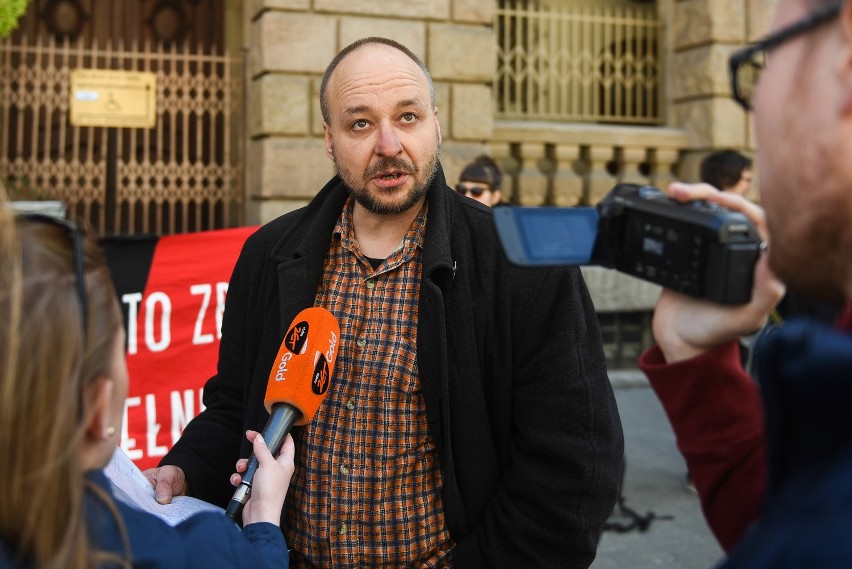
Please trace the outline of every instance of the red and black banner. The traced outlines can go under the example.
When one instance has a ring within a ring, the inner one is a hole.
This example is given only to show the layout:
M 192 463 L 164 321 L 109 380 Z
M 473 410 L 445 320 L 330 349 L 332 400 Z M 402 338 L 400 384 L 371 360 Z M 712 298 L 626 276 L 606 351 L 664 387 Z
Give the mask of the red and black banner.
M 101 241 L 113 278 L 124 316 L 127 333 L 127 361 L 130 383 L 121 440 L 121 447 L 141 469 L 154 467 L 179 437 L 188 421 L 202 410 L 201 399 L 204 382 L 216 372 L 222 318 L 229 279 L 244 241 L 258 227 L 246 227 L 163 237 L 143 236 L 106 238 Z

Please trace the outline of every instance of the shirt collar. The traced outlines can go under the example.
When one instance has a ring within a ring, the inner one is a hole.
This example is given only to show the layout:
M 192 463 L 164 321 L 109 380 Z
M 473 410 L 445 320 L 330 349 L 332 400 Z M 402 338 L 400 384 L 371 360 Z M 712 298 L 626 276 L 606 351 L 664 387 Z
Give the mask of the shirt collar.
M 397 248 L 385 261 L 378 272 L 383 272 L 390 270 L 411 259 L 418 249 L 422 250 L 425 236 L 426 224 L 428 213 L 428 204 L 425 200 L 423 205 Z M 361 251 L 354 234 L 354 229 L 352 221 L 355 201 L 351 195 L 347 200 L 335 225 L 333 233 L 335 238 L 340 240 L 340 246 L 351 252 L 364 262 L 369 264 Z

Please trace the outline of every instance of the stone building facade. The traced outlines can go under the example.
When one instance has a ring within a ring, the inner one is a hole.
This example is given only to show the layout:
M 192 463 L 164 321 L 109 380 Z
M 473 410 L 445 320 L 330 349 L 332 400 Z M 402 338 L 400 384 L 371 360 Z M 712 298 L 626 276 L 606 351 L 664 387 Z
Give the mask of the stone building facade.
M 656 7 L 663 31 L 662 43 L 665 113 L 662 125 L 632 126 L 497 119 L 492 81 L 496 66 L 495 0 L 256 0 L 243 3 L 243 44 L 247 53 L 246 222 L 258 224 L 306 203 L 333 173 L 333 165 L 325 155 L 318 92 L 322 71 L 338 50 L 359 38 L 377 34 L 400 41 L 421 57 L 433 75 L 444 142 L 441 162 L 451 183 L 468 159 L 485 151 L 497 157 L 508 171 L 511 187 L 504 189 L 514 203 L 527 205 L 592 203 L 618 181 L 645 180 L 660 185 L 673 178 L 695 180 L 699 160 L 710 150 L 729 146 L 750 154 L 755 150 L 748 117 L 730 98 L 726 62 L 730 52 L 765 33 L 775 0 L 657 0 Z M 582 0 L 560 0 L 564 4 L 583 4 Z
M 443 139 L 441 159 L 448 182 L 453 185 L 465 163 L 480 153 L 489 153 L 504 166 L 503 199 L 516 205 L 593 205 L 620 181 L 663 185 L 674 179 L 696 181 L 699 161 L 708 151 L 730 147 L 752 155 L 756 147 L 748 116 L 731 100 L 726 63 L 731 52 L 766 33 L 775 0 L 165 0 L 161 1 L 31 0 L 29 11 L 10 40 L 0 44 L 4 68 L 0 83 L 6 94 L 0 106 L 0 176 L 63 202 L 101 234 L 172 233 L 263 223 L 307 203 L 335 172 L 325 152 L 319 97 L 321 76 L 335 54 L 351 42 L 366 36 L 385 36 L 403 43 L 424 60 L 433 75 Z M 153 129 L 74 126 L 68 118 L 72 87 L 68 79 L 74 68 L 158 72 L 157 123 Z M 650 339 L 649 320 L 659 289 L 608 269 L 588 267 L 583 269 L 599 316 L 611 365 L 630 364 Z
M 753 156 L 755 145 L 749 118 L 731 98 L 726 60 L 733 51 L 767 32 L 775 0 L 658 0 L 654 2 L 661 31 L 662 118 L 656 125 L 634 125 L 500 118 L 494 84 L 498 55 L 497 12 L 506 3 L 495 0 L 256 0 L 245 5 L 245 45 L 249 54 L 246 210 L 248 221 L 260 223 L 306 203 L 333 173 L 333 166 L 325 154 L 318 93 L 322 71 L 337 51 L 358 38 L 381 34 L 405 44 L 423 59 L 433 75 L 443 139 L 441 162 L 451 185 L 469 159 L 485 151 L 499 160 L 507 173 L 502 195 L 518 205 L 590 205 L 621 181 L 645 182 L 662 185 L 673 179 L 697 181 L 699 161 L 712 149 L 733 148 Z M 584 266 L 584 274 L 598 313 L 610 368 L 634 367 L 637 355 L 651 343 L 650 318 L 659 287 L 610 270 Z M 592 9 L 629 4 L 631 0 L 549 0 L 551 4 L 587 5 Z
M 700 160 L 707 151 L 720 148 L 735 148 L 752 155 L 756 146 L 749 118 L 731 98 L 727 66 L 728 56 L 749 41 L 753 41 L 766 34 L 769 27 L 776 0 L 681 0 L 671 4 L 671 20 L 669 60 L 671 109 L 670 123 L 683 129 L 689 135 L 689 144 L 682 158 L 681 170 L 695 178 Z M 749 197 L 758 198 L 756 191 Z

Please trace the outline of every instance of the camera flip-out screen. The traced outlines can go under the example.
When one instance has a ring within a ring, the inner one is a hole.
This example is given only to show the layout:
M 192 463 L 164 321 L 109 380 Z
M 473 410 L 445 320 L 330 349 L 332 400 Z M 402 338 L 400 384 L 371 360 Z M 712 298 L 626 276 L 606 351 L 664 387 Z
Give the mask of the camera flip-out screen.
M 517 265 L 598 265 L 616 270 L 692 296 L 724 304 L 741 304 L 750 300 L 754 267 L 759 255 L 761 237 L 745 214 L 702 201 L 680 203 L 668 197 L 657 187 L 623 183 L 616 186 L 594 207 L 497 207 L 493 210 L 497 233 L 509 260 Z
M 597 210 L 591 207 L 497 207 L 493 209 L 497 232 L 509 260 L 519 265 L 561 265 L 572 264 L 581 265 L 590 263 L 598 231 L 599 216 Z

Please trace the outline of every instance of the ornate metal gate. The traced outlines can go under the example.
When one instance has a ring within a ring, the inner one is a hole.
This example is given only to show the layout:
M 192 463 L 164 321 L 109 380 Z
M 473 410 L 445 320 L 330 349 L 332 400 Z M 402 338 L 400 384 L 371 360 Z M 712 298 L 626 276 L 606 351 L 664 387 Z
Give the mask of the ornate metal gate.
M 73 217 L 88 223 L 94 234 L 175 233 L 234 226 L 243 223 L 243 169 L 242 144 L 243 130 L 242 59 L 210 53 L 201 42 L 154 42 L 134 39 L 128 46 L 120 40 L 100 40 L 94 35 L 79 35 L 76 39 L 48 36 L 34 40 L 14 35 L 0 45 L 0 173 L 13 197 L 65 200 Z M 156 124 L 152 129 L 79 126 L 70 124 L 71 72 L 77 69 L 144 71 L 157 75 Z
M 663 83 L 661 53 L 663 21 L 658 17 L 656 5 L 625 2 L 623 6 L 592 2 L 586 4 L 529 0 L 498 0 L 494 22 L 498 45 L 498 62 L 494 85 L 498 118 L 512 119 L 659 125 L 664 122 L 661 93 Z

